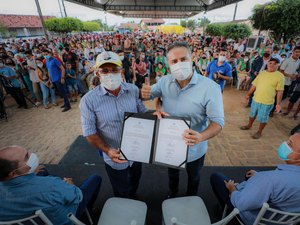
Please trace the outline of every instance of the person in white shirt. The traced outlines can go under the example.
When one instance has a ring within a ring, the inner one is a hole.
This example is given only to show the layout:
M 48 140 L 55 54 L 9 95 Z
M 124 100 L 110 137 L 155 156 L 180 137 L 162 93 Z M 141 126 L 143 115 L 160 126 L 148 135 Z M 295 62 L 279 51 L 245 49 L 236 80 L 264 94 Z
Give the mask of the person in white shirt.
M 282 100 L 283 100 L 287 97 L 288 97 L 290 87 L 292 83 L 292 81 L 296 79 L 298 74 L 297 70 L 299 70 L 300 64 L 300 58 L 299 60 L 300 54 L 300 46 L 296 46 L 293 50 L 291 57 L 290 57 L 284 61 L 280 67 L 280 71 L 284 74 L 285 78 L 284 90 Z

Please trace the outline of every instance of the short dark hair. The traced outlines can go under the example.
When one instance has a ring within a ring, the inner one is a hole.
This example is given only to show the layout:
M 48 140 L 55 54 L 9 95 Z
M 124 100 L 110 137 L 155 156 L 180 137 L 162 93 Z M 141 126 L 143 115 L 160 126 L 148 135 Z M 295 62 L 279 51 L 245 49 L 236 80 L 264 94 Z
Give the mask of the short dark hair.
M 177 41 L 175 42 L 169 46 L 168 45 L 167 52 L 168 54 L 169 52 L 170 51 L 175 48 L 183 47 L 187 49 L 189 53 L 189 55 L 191 55 L 191 51 L 189 47 L 187 42 L 181 42 Z
M 3 181 L 9 174 L 10 173 L 14 170 L 18 168 L 18 161 L 8 161 L 10 160 L 0 158 L 0 181 Z
M 293 51 L 298 50 L 300 50 L 300 45 L 296 46 L 293 50 Z
M 273 61 L 277 63 L 277 64 L 280 63 L 279 59 L 275 58 L 271 58 L 269 61 L 269 62 Z

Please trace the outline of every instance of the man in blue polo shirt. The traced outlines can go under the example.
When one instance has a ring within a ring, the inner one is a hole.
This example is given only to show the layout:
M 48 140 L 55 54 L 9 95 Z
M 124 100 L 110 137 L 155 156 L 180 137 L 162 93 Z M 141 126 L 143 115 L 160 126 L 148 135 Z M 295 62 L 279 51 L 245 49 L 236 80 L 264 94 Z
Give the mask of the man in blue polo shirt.
M 226 59 L 226 52 L 225 50 L 221 50 L 218 57 L 218 60 L 214 60 L 209 64 L 207 68 L 206 75 L 207 77 L 213 80 L 220 85 L 222 92 L 223 92 L 225 84 L 225 81 L 231 81 L 232 79 L 232 68 L 230 64 L 225 61 Z
M 220 133 L 224 125 L 224 114 L 222 97 L 219 85 L 207 78 L 200 75 L 195 71 L 193 71 L 192 62 L 192 55 L 189 46 L 184 42 L 175 42 L 169 46 L 167 55 L 168 59 L 168 64 L 170 67 L 171 75 L 164 76 L 155 84 L 150 87 L 149 81 L 142 86 L 141 94 L 143 99 L 156 98 L 162 98 L 162 107 L 163 111 L 172 116 L 188 117 L 191 118 L 191 129 L 186 130 L 183 135 L 186 145 L 189 146 L 187 164 L 186 169 L 188 176 L 186 195 L 192 196 L 197 194 L 200 178 L 200 171 L 204 163 L 204 159 L 208 148 L 208 140 Z M 179 170 L 174 168 L 168 168 L 169 182 L 169 189 L 168 198 L 176 197 L 178 193 L 179 181 Z
M 70 103 L 68 99 L 67 91 L 65 85 L 65 70 L 62 64 L 57 59 L 53 57 L 53 54 L 51 50 L 44 50 L 46 61 L 46 66 L 48 70 L 50 77 L 51 81 L 61 93 L 64 99 L 64 105 L 60 108 L 65 108 L 61 111 L 63 112 L 67 111 L 71 109 Z

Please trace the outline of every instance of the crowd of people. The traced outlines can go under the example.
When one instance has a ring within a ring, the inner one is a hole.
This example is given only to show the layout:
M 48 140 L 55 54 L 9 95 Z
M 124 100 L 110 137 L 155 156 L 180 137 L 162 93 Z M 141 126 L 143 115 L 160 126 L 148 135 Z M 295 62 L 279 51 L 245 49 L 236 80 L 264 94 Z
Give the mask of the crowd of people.
M 260 138 L 273 109 L 277 112 L 281 112 L 281 101 L 291 95 L 290 103 L 295 104 L 299 98 L 299 80 L 300 48 L 293 39 L 283 45 L 277 45 L 269 40 L 258 48 L 247 52 L 246 40 L 227 41 L 221 37 L 212 37 L 197 35 L 170 35 L 159 33 L 116 34 L 79 34 L 64 38 L 54 38 L 47 44 L 44 39 L 18 42 L 12 41 L 1 45 L 0 54 L 0 70 L 3 87 L 14 98 L 21 108 L 27 108 L 27 98 L 36 105 L 43 104 L 46 109 L 50 107 L 48 98 L 50 93 L 52 106 L 57 106 L 56 97 L 58 93 L 64 99 L 63 112 L 71 110 L 71 102 L 76 102 L 81 94 L 80 109 L 83 135 L 97 150 L 104 160 L 107 173 L 115 196 L 135 199 L 142 174 L 142 163 L 124 160 L 121 156 L 120 145 L 122 134 L 122 126 L 125 112 L 140 113 L 149 112 L 142 100 L 152 99 L 156 101 L 156 112 L 157 117 L 166 116 L 190 117 L 192 126 L 181 135 L 188 147 L 186 170 L 188 176 L 186 196 L 197 195 L 201 172 L 208 149 L 208 140 L 219 134 L 224 126 L 224 114 L 222 94 L 226 84 L 231 83 L 241 89 L 248 91 L 246 95 L 247 104 L 251 109 L 248 125 L 240 127 L 243 131 L 250 129 L 256 117 L 260 124 L 259 129 L 252 137 L 256 139 Z M 293 190 L 300 187 L 299 179 L 289 179 L 299 176 L 300 149 L 299 144 L 299 132 L 279 147 L 278 154 L 288 165 L 278 168 L 279 172 L 269 172 L 274 176 L 287 177 L 287 181 L 279 191 L 276 182 L 269 182 L 268 193 L 259 198 L 253 197 L 261 194 L 257 184 L 266 181 L 267 174 L 251 172 L 249 182 L 239 185 L 220 174 L 213 175 L 211 181 L 213 189 L 222 204 L 228 204 L 229 208 L 237 207 L 241 212 L 241 218 L 247 224 L 252 224 L 264 200 L 279 209 L 299 212 L 299 193 Z M 31 172 L 33 156 L 20 147 L 5 147 L 0 153 L 0 163 L 5 169 L 1 177 L 0 187 L 7 191 L 10 185 L 4 186 L 5 182 L 14 183 L 15 179 L 23 181 L 23 175 Z M 178 196 L 180 170 L 168 167 L 168 199 Z M 27 161 L 16 159 L 17 163 L 13 164 L 8 156 L 13 150 L 27 156 Z M 283 195 L 278 199 L 271 196 L 288 191 L 290 195 Z M 288 111 L 282 114 L 287 115 L 291 110 L 293 105 L 289 105 Z M 25 94 L 24 88 L 28 89 L 31 99 Z M 300 105 L 294 115 L 296 119 Z M 76 205 L 80 202 L 77 198 Z M 7 197 L 6 201 L 12 200 Z

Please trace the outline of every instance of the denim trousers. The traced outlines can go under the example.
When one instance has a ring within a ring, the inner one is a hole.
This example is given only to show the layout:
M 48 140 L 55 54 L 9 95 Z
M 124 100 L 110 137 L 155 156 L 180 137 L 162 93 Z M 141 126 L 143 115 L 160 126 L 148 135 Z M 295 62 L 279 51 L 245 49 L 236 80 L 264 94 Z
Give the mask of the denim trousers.
M 48 88 L 45 84 L 44 82 L 40 82 L 40 86 L 42 91 L 43 97 L 43 105 L 46 106 L 49 104 L 48 96 L 49 98 L 49 93 L 50 91 L 51 99 L 51 103 L 54 104 L 56 103 L 56 99 L 55 90 L 54 88 Z
M 68 99 L 67 88 L 66 90 L 66 85 L 61 83 L 60 81 L 57 81 L 53 82 L 53 83 L 61 94 L 64 100 L 64 106 L 66 107 L 70 107 L 70 103 Z

